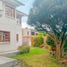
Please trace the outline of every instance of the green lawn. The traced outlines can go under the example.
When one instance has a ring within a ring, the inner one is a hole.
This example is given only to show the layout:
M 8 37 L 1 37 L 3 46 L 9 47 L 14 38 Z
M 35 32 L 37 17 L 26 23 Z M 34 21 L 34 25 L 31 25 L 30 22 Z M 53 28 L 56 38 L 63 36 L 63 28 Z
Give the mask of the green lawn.
M 30 53 L 26 54 L 18 55 L 14 57 L 16 59 L 23 60 L 31 67 L 59 67 L 55 59 L 50 57 L 49 52 L 48 50 L 39 48 L 31 48 Z

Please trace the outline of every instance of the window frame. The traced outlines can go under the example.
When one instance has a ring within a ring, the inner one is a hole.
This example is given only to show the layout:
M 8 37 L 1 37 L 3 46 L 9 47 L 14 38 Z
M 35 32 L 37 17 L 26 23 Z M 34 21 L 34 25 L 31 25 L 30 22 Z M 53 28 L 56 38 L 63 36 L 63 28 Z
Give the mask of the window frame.
M 19 42 L 19 34 L 16 34 L 16 41 Z
M 5 5 L 5 16 L 7 16 L 7 17 L 15 19 L 15 8 L 13 8 L 7 5 Z
M 1 37 L 3 39 L 0 39 L 1 40 L 0 43 L 8 43 L 6 42 L 10 43 L 10 32 L 6 31 L 0 31 Z

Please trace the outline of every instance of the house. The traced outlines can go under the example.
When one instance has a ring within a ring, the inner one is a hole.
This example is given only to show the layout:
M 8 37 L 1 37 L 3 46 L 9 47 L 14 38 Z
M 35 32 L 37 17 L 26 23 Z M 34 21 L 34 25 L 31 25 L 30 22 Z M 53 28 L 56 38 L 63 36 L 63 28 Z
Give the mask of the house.
M 21 23 L 21 19 L 24 15 L 25 17 L 25 14 L 16 10 L 16 8 L 20 6 L 21 5 L 25 5 L 20 2 L 16 0 L 0 0 L 0 52 L 2 52 L 13 51 L 17 49 L 19 45 L 20 46 L 22 43 L 22 32 Z
M 31 46 L 31 30 L 27 28 L 23 28 L 25 29 L 22 29 L 22 44 L 26 45 L 24 44 L 28 45 L 27 44 Z
M 31 42 L 32 36 L 36 36 L 37 34 L 37 33 L 34 29 L 24 28 L 22 30 L 22 44 L 26 45 L 24 44 L 31 46 L 32 42 L 31 44 L 32 40 Z

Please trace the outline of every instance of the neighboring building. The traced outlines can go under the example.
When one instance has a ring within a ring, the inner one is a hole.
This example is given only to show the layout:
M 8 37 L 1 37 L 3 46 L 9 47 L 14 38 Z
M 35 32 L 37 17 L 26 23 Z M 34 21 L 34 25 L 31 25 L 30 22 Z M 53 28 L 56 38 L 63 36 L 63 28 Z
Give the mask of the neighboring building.
M 47 43 L 46 43 L 48 38 L 48 34 L 47 33 L 45 37 L 44 35 L 44 44 L 47 45 Z
M 17 49 L 18 47 L 18 46 L 22 45 L 22 34 L 21 21 L 22 16 L 25 16 L 25 14 L 18 11 L 15 9 L 21 5 L 24 5 L 16 0 L 0 0 L 0 52 L 8 51 L 12 51 Z
M 24 45 L 27 44 L 30 46 L 31 46 L 31 40 L 32 36 L 36 36 L 37 34 L 37 32 L 36 31 L 32 29 L 31 29 L 26 28 L 22 29 L 22 42 Z

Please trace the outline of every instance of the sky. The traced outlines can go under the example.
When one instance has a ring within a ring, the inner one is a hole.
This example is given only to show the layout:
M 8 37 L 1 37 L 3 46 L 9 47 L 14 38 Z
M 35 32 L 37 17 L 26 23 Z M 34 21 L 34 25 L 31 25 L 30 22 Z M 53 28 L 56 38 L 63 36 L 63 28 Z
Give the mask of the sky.
M 34 1 L 35 0 L 18 0 L 24 4 L 24 6 L 21 6 L 17 8 L 18 10 L 22 12 L 27 14 L 28 16 L 29 14 L 29 12 L 33 5 Z M 23 17 L 22 20 L 22 26 L 23 28 L 28 27 L 30 26 L 27 24 L 28 17 L 26 16 L 27 17 Z

